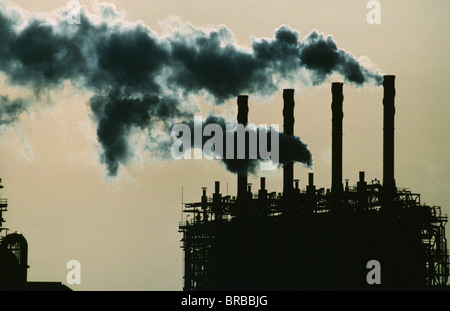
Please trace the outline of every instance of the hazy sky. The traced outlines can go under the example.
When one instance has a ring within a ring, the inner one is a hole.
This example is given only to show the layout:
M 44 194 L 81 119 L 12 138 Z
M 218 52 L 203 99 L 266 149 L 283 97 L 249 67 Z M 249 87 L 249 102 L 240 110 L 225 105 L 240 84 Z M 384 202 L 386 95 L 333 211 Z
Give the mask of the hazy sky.
M 178 224 L 181 219 L 182 187 L 185 202 L 200 200 L 202 186 L 208 187 L 208 193 L 212 192 L 215 180 L 220 180 L 222 193 L 236 194 L 236 177 L 217 161 L 203 160 L 160 160 L 154 157 L 155 150 L 148 150 L 146 130 L 139 131 L 127 137 L 136 150 L 125 165 L 120 165 L 116 178 L 108 177 L 106 164 L 101 162 L 102 147 L 97 138 L 97 124 L 89 100 L 95 93 L 90 86 L 108 82 L 109 76 L 96 77 L 89 83 L 81 86 L 65 78 L 37 96 L 25 85 L 14 84 L 1 67 L 0 78 L 0 95 L 7 95 L 9 99 L 25 97 L 32 101 L 14 124 L 0 126 L 0 176 L 5 187 L 1 194 L 9 200 L 9 210 L 5 215 L 7 227 L 24 235 L 29 243 L 29 263 L 28 280 L 33 281 L 66 281 L 66 262 L 75 259 L 81 263 L 81 285 L 70 285 L 74 290 L 182 290 L 182 254 Z M 381 24 L 368 24 L 366 17 L 369 11 L 364 0 L 264 1 L 205 0 L 169 1 L 136 0 L 132 1 L 110 1 L 127 22 L 139 22 L 153 31 L 156 38 L 167 35 L 176 23 L 183 25 L 189 23 L 197 29 L 217 29 L 224 26 L 231 31 L 235 45 L 247 51 L 252 47 L 252 38 L 273 38 L 275 30 L 285 25 L 299 33 L 299 40 L 304 40 L 314 29 L 326 36 L 331 35 L 338 47 L 352 54 L 362 63 L 376 69 L 382 74 L 396 74 L 395 173 L 397 185 L 421 194 L 421 201 L 431 205 L 439 205 L 448 215 L 450 208 L 446 200 L 450 194 L 448 154 L 450 150 L 449 68 L 450 1 L 381 1 Z M 314 167 L 310 170 L 296 163 L 294 174 L 304 189 L 308 172 L 314 171 L 316 187 L 330 188 L 331 171 L 331 81 L 345 81 L 340 74 L 334 74 L 317 86 L 305 85 L 303 75 L 292 81 L 281 81 L 277 92 L 265 97 L 249 92 L 249 123 L 282 125 L 282 89 L 289 86 L 295 89 L 295 132 L 308 146 L 313 156 Z M 360 87 L 344 83 L 344 150 L 343 175 L 351 185 L 356 184 L 359 171 L 366 170 L 366 180 L 382 179 L 382 88 L 369 84 Z M 67 6 L 65 1 L 22 1 L 4 1 L 5 8 L 21 10 L 25 21 L 34 15 L 49 19 Z M 213 110 L 218 115 L 234 120 L 236 113 L 236 98 L 228 99 L 217 108 L 208 96 L 190 96 L 187 106 L 199 108 L 198 114 L 204 117 Z M 266 172 L 268 191 L 282 191 L 282 170 Z M 80 1 L 90 14 L 95 16 L 99 1 Z M 248 178 L 258 188 L 258 176 Z

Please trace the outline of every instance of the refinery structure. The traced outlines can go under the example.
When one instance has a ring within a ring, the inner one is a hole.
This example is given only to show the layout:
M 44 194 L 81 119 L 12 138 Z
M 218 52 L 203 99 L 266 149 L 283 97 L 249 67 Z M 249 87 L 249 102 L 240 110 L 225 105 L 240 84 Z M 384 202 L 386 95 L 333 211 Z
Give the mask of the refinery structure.
M 60 282 L 38 281 L 28 281 L 27 275 L 29 267 L 28 262 L 28 245 L 27 241 L 23 235 L 16 232 L 8 233 L 9 229 L 3 226 L 5 219 L 3 218 L 4 214 L 8 209 L 8 201 L 0 195 L 0 291 L 67 291 L 71 290 L 70 288 Z M 0 179 L 0 189 L 4 188 L 1 178 Z
M 294 178 L 292 162 L 283 166 L 283 193 L 270 192 L 266 187 L 264 177 L 260 178 L 259 190 L 254 191 L 245 174 L 237 174 L 237 196 L 222 195 L 219 181 L 215 182 L 214 191 L 210 197 L 204 187 L 200 202 L 184 203 L 184 216 L 179 228 L 184 256 L 183 289 L 187 291 L 204 290 L 356 290 L 360 289 L 403 290 L 448 289 L 449 257 L 445 232 L 447 216 L 441 213 L 441 207 L 421 204 L 420 194 L 396 186 L 394 174 L 394 150 L 395 76 L 383 76 L 383 180 L 366 181 L 364 171 L 359 172 L 359 180 L 355 186 L 349 186 L 347 178 L 343 184 L 342 165 L 343 83 L 332 83 L 332 158 L 331 189 L 319 188 L 315 185 L 313 173 L 309 173 L 306 189 L 300 189 L 298 180 Z M 286 135 L 294 135 L 294 90 L 286 88 L 283 92 L 283 129 Z M 381 280 L 378 284 L 370 284 L 367 279 L 369 262 L 375 260 L 380 264 Z M 247 125 L 248 96 L 239 96 L 237 122 Z

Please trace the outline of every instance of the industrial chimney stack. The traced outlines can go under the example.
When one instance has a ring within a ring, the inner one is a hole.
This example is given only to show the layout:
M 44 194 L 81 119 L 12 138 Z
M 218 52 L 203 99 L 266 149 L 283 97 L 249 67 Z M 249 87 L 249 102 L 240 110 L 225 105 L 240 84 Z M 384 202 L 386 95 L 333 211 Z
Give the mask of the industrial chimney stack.
M 248 103 L 248 96 L 246 95 L 239 95 L 237 100 L 238 110 L 237 119 L 237 123 L 242 124 L 246 126 L 248 122 L 248 110 L 249 112 Z M 237 179 L 238 186 L 237 193 L 237 197 L 241 200 L 247 197 L 247 179 L 248 181 L 247 173 L 239 173 Z
M 294 133 L 294 108 L 295 104 L 294 99 L 294 89 L 283 89 L 283 99 L 284 103 L 283 110 L 283 130 L 286 135 L 292 136 Z M 283 192 L 284 196 L 290 195 L 293 191 L 293 161 L 288 163 L 284 164 L 283 171 Z
M 332 183 L 331 188 L 332 192 L 335 196 L 339 196 L 343 192 L 342 175 L 342 163 L 343 145 L 342 141 L 343 131 L 343 127 L 342 123 L 343 119 L 343 83 L 335 82 L 332 85 L 332 102 L 331 106 L 332 112 Z
M 395 95 L 395 75 L 385 75 L 383 81 L 383 87 L 384 91 L 383 102 L 384 109 L 383 118 L 383 187 L 385 202 L 388 203 L 392 202 L 393 196 L 396 190 L 394 174 L 394 125 L 395 105 L 394 101 Z

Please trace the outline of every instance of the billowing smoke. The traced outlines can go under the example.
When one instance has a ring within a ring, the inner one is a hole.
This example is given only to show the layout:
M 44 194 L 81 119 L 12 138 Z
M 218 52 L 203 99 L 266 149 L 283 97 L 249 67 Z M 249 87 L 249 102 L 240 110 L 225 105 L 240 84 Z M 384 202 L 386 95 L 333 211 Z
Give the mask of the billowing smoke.
M 236 125 L 232 122 L 228 121 L 224 118 L 213 115 L 208 115 L 197 128 L 195 122 L 182 122 L 188 126 L 190 137 L 186 140 L 189 146 L 177 145 L 180 151 L 191 149 L 190 154 L 194 148 L 200 149 L 203 153 L 202 157 L 207 156 L 219 158 L 225 166 L 228 171 L 235 173 L 248 173 L 257 174 L 261 166 L 260 164 L 267 160 L 261 156 L 260 149 L 267 151 L 268 155 L 276 148 L 271 143 L 272 141 L 271 136 L 273 131 L 278 137 L 278 156 L 275 164 L 282 165 L 291 162 L 300 162 L 306 167 L 311 168 L 313 163 L 312 155 L 307 145 L 297 136 L 290 136 L 271 127 L 267 128 L 256 127 L 255 125 L 248 125 L 246 128 L 247 134 L 243 145 L 238 146 L 238 134 L 236 128 L 227 129 L 227 125 Z M 210 135 L 205 135 L 205 127 L 211 124 L 220 126 L 220 131 L 211 131 Z M 249 136 L 255 138 L 255 154 L 254 158 L 249 156 L 250 150 Z M 213 137 L 215 142 L 222 142 L 219 153 L 214 143 L 212 148 L 206 148 L 206 145 Z M 196 130 L 201 136 L 201 140 L 199 145 L 195 145 L 195 136 Z M 245 159 L 240 159 L 238 155 L 238 151 L 241 146 L 245 153 Z M 231 152 L 227 152 L 230 146 L 226 140 L 232 139 Z M 261 137 L 265 135 L 264 143 L 267 146 L 259 147 L 262 142 Z M 187 133 L 175 133 L 175 137 L 179 138 Z
M 169 136 L 171 124 L 192 118 L 196 107 L 186 104 L 193 95 L 206 95 L 217 105 L 244 93 L 271 95 L 278 90 L 279 81 L 309 81 L 313 86 L 322 83 L 332 74 L 341 74 L 346 81 L 359 85 L 368 83 L 379 85 L 382 79 L 380 74 L 361 65 L 352 54 L 338 48 L 333 38 L 314 31 L 301 41 L 298 32 L 286 26 L 277 29 L 273 38 L 252 39 L 251 49 L 238 46 L 230 30 L 223 26 L 216 29 L 199 29 L 187 24 L 176 27 L 166 35 L 159 35 L 142 23 L 127 23 L 119 17 L 113 6 L 103 5 L 101 16 L 94 16 L 81 9 L 80 24 L 69 24 L 66 19 L 69 10 L 62 11 L 57 18 L 49 16 L 35 16 L 23 22 L 20 13 L 0 6 L 0 70 L 6 77 L 9 84 L 28 87 L 37 96 L 68 81 L 74 86 L 93 93 L 89 103 L 97 128 L 97 137 L 101 147 L 101 160 L 106 167 L 109 175 L 115 176 L 120 166 L 127 163 L 134 150 L 129 138 L 137 131 L 145 132 L 150 139 L 148 150 L 161 154 L 159 149 L 167 146 L 167 140 L 157 140 L 155 133 L 166 132 Z M 0 123 L 5 124 L 14 123 L 26 107 L 25 102 L 10 101 L 5 97 L 0 102 Z M 280 141 L 296 139 L 281 136 Z M 309 163 L 306 155 L 302 163 Z
M 250 93 L 270 95 L 278 89 L 278 83 L 282 80 L 295 80 L 300 78 L 302 68 L 307 70 L 309 79 L 316 85 L 322 83 L 333 73 L 341 74 L 346 81 L 360 85 L 371 82 L 379 86 L 382 82 L 382 75 L 362 66 L 352 54 L 338 48 L 331 36 L 326 37 L 316 31 L 311 32 L 304 40 L 299 41 L 299 33 L 285 25 L 276 30 L 274 38 L 270 39 L 253 39 L 251 50 L 247 51 L 236 46 L 234 40 L 230 42 L 232 35 L 228 29 L 224 28 L 208 33 L 197 30 L 183 36 L 175 35 L 169 39 L 171 56 L 174 66 L 168 81 L 189 92 L 197 92 L 206 91 L 220 101 L 230 99 L 242 93 Z
M 0 96 L 0 128 L 7 125 L 10 125 L 18 121 L 21 114 L 27 110 L 29 102 L 21 98 L 11 100 L 8 96 Z
M 164 130 L 170 132 L 170 128 L 164 122 L 175 119 L 177 117 L 190 117 L 190 113 L 185 113 L 179 109 L 177 100 L 167 97 L 160 97 L 147 93 L 129 95 L 120 90 L 112 90 L 105 96 L 93 96 L 90 101 L 91 108 L 97 123 L 97 136 L 103 147 L 102 160 L 106 165 L 109 173 L 115 175 L 118 169 L 119 163 L 126 163 L 127 159 L 133 155 L 132 150 L 128 139 L 133 129 L 150 129 L 150 126 L 159 122 L 163 121 Z

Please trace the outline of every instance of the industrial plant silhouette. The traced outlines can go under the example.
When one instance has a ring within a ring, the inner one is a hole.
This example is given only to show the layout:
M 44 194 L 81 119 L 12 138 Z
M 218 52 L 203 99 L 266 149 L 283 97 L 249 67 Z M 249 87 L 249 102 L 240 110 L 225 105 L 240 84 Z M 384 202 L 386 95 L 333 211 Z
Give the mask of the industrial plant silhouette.
M 293 162 L 283 166 L 283 193 L 270 192 L 266 189 L 264 176 L 260 180 L 260 187 L 257 193 L 253 193 L 246 174 L 237 174 L 237 196 L 222 195 L 219 181 L 215 181 L 215 190 L 211 197 L 207 197 L 207 187 L 203 188 L 201 202 L 185 203 L 183 212 L 192 215 L 180 223 L 179 230 L 183 236 L 181 241 L 184 254 L 184 291 L 211 290 L 413 290 L 446 289 L 449 273 L 449 258 L 445 233 L 446 215 L 441 214 L 441 207 L 424 205 L 420 202 L 420 195 L 397 187 L 394 175 L 394 154 L 395 76 L 389 75 L 383 77 L 384 98 L 383 163 L 383 180 L 366 181 L 364 171 L 359 172 L 359 180 L 355 188 L 348 185 L 348 180 L 343 184 L 342 161 L 343 83 L 332 83 L 332 168 L 331 189 L 316 188 L 313 173 L 309 173 L 307 189 L 299 189 L 299 181 L 293 177 Z M 283 93 L 284 107 L 284 132 L 288 135 L 294 135 L 294 89 L 285 89 Z M 248 96 L 239 96 L 237 122 L 247 125 Z M 369 268 L 368 263 L 374 260 L 379 263 L 379 281 L 374 284 L 368 280 Z
M 0 196 L 0 234 L 2 234 L 0 237 L 0 290 L 5 291 L 70 291 L 71 289 L 60 282 L 47 282 L 33 281 L 31 282 L 27 280 L 28 262 L 28 245 L 27 241 L 23 235 L 16 232 L 8 234 L 8 229 L 2 226 L 5 221 L 2 214 L 7 211 L 8 204 L 7 199 Z M 0 178 L 0 189 L 4 188 Z M 2 235 L 4 231 L 6 235 Z
M 394 152 L 395 76 L 384 76 L 383 87 L 384 126 L 383 133 L 383 175 L 382 184 L 379 180 L 366 181 L 364 171 L 359 172 L 359 180 L 356 187 L 349 186 L 347 179 L 343 184 L 342 164 L 343 108 L 343 83 L 332 83 L 332 158 L 331 189 L 317 188 L 314 182 L 314 175 L 310 172 L 306 189 L 300 189 L 298 179 L 294 179 L 293 163 L 283 164 L 283 193 L 270 192 L 266 189 L 265 178 L 261 176 L 259 190 L 254 194 L 246 174 L 239 173 L 237 177 L 237 196 L 222 195 L 219 181 L 215 181 L 215 192 L 208 198 L 206 186 L 199 202 L 185 203 L 183 212 L 192 216 L 182 221 L 179 228 L 184 256 L 184 291 L 213 290 L 413 290 L 448 289 L 449 261 L 445 231 L 447 216 L 442 214 L 440 207 L 421 204 L 420 195 L 396 186 L 394 174 Z M 7 234 L 8 229 L 3 227 L 3 213 L 7 211 L 7 199 L 0 198 L 0 290 L 71 290 L 60 282 L 31 282 L 27 281 L 28 259 L 28 245 L 24 236 L 17 233 Z M 283 94 L 284 106 L 283 113 L 284 119 L 283 130 L 286 135 L 294 135 L 294 89 L 284 89 Z M 248 123 L 248 96 L 239 96 L 237 122 L 244 125 Z M 375 261 L 380 264 L 377 283 L 370 282 L 368 275 L 370 271 L 368 264 Z

